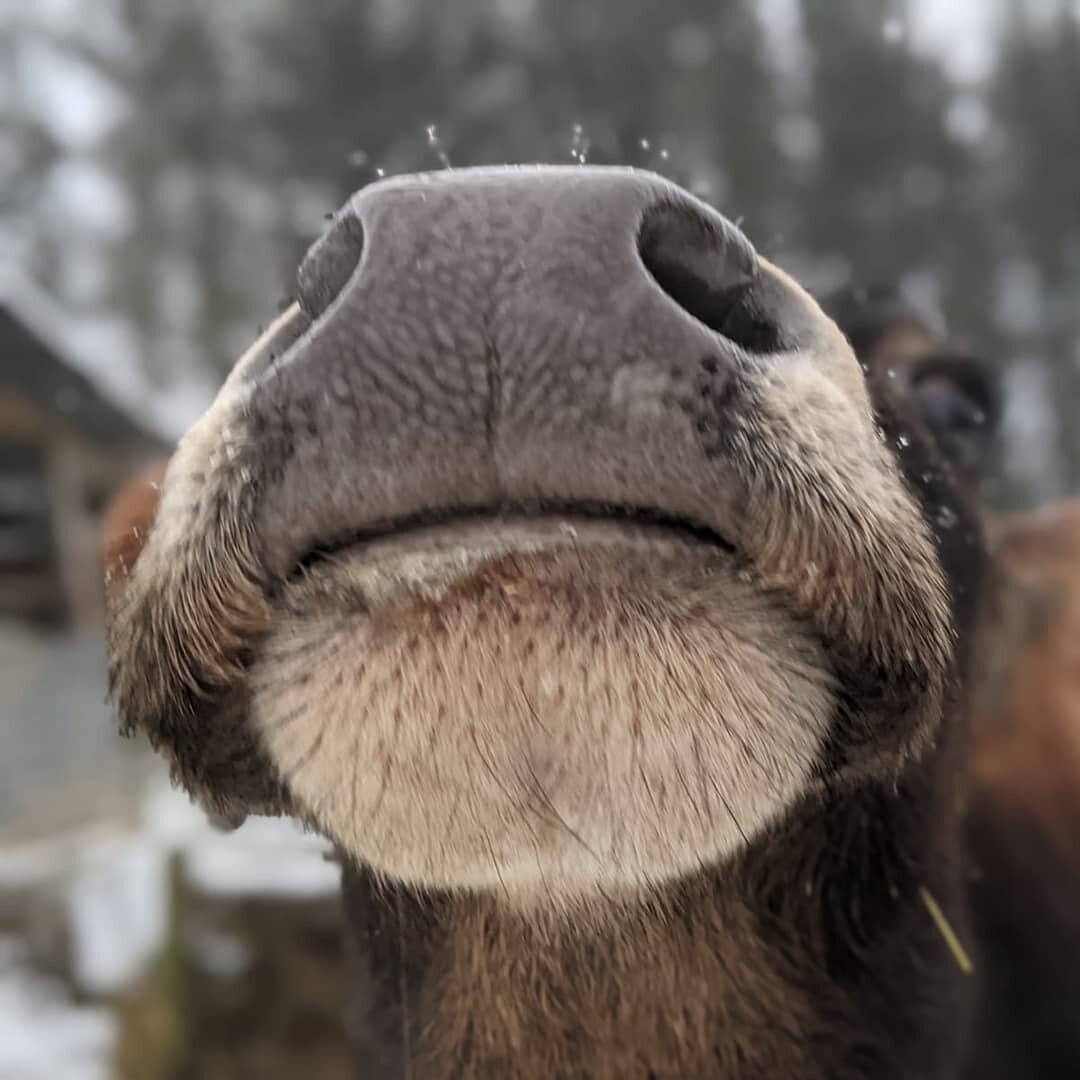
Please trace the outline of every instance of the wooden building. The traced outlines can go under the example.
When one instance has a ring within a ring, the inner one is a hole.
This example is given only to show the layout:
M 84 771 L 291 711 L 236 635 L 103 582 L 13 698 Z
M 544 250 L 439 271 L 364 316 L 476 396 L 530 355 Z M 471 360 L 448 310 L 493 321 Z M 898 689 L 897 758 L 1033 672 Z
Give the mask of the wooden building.
M 71 344 L 48 300 L 24 280 L 8 274 L 0 278 L 0 617 L 49 625 L 100 622 L 102 598 L 99 557 L 100 517 L 112 492 L 140 464 L 167 451 L 166 443 L 105 395 L 75 362 Z

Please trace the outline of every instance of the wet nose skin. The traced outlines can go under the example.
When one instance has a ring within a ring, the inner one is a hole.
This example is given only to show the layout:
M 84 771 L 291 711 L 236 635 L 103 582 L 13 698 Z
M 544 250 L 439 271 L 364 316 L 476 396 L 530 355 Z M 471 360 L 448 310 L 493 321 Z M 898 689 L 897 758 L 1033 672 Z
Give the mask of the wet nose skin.
M 734 481 L 711 453 L 746 366 L 800 332 L 800 312 L 775 311 L 791 299 L 775 276 L 764 276 L 752 245 L 726 219 L 659 177 L 627 170 L 571 168 L 466 170 L 377 183 L 353 197 L 307 256 L 299 274 L 302 335 L 285 353 L 245 376 L 242 413 L 261 477 L 256 515 L 264 566 L 274 575 L 285 573 L 312 547 L 369 529 L 436 513 L 527 504 L 601 503 L 655 510 L 708 525 L 727 517 L 724 502 L 738 496 Z

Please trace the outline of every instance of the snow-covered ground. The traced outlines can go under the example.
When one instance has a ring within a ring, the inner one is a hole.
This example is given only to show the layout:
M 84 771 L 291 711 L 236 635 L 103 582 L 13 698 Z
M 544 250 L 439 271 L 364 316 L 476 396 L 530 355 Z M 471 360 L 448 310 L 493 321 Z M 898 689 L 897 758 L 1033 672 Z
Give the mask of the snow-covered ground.
M 310 897 L 335 893 L 339 884 L 338 866 L 326 858 L 327 844 L 285 820 L 251 819 L 235 832 L 221 833 L 209 825 L 202 813 L 158 775 L 148 784 L 137 827 L 101 822 L 35 843 L 0 849 L 0 893 L 30 891 L 59 898 L 71 941 L 72 982 L 79 991 L 92 997 L 123 989 L 142 972 L 162 941 L 166 923 L 165 899 L 168 862 L 173 852 L 183 854 L 188 884 L 210 894 Z M 23 942 L 0 938 L 0 1080 L 84 1080 L 107 1076 L 114 1032 L 108 1011 L 74 1004 L 64 984 L 32 971 Z
M 109 1061 L 115 1034 L 113 1020 L 105 1007 L 76 1005 L 61 982 L 35 974 L 28 966 L 24 944 L 16 939 L 0 937 L 0 1080 L 107 1080 L 110 1074 Z

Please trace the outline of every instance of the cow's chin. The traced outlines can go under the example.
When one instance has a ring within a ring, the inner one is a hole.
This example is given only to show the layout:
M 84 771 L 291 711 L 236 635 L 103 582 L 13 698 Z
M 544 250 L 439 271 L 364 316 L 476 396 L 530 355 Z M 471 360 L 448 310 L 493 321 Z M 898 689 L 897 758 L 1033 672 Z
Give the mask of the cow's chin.
M 633 894 L 732 857 L 809 790 L 832 710 L 833 690 L 819 641 L 778 595 L 762 590 L 731 550 L 665 526 L 555 519 L 458 523 L 340 549 L 310 564 L 281 597 L 275 628 L 251 671 L 253 721 L 300 811 L 353 857 L 380 875 L 421 887 L 494 892 L 524 906 Z

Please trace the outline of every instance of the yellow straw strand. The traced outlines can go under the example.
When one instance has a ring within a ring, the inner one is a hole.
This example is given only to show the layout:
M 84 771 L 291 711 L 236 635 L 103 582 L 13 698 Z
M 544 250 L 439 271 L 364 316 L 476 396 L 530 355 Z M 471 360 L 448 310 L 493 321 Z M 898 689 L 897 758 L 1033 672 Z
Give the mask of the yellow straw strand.
M 960 969 L 966 974 L 971 975 L 975 967 L 941 908 L 929 891 L 923 886 L 919 886 L 919 893 L 929 913 L 954 957 Z

